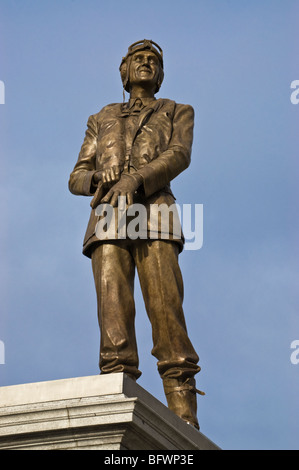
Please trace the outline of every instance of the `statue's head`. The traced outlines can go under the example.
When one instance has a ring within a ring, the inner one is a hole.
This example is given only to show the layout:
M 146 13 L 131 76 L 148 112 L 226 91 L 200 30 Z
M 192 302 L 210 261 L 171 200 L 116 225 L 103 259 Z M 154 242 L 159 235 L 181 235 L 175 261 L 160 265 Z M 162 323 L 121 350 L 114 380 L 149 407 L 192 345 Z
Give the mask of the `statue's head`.
M 132 62 L 137 64 L 137 60 L 152 60 L 152 62 L 156 62 L 157 73 L 155 76 L 155 94 L 159 91 L 164 77 L 163 62 L 163 52 L 159 45 L 152 41 L 144 39 L 144 40 L 136 42 L 130 46 L 129 45 L 128 51 L 125 57 L 123 57 L 120 67 L 120 72 L 123 85 L 124 89 L 128 92 L 130 92 L 130 72 L 132 72 L 131 67 Z

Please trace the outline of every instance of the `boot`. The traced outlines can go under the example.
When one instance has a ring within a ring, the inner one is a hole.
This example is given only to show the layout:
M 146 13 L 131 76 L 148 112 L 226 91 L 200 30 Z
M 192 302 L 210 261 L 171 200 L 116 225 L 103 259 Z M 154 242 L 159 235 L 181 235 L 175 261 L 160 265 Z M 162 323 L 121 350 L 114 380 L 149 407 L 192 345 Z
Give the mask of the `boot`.
M 186 422 L 199 430 L 200 429 L 197 417 L 197 399 L 196 394 L 205 395 L 205 393 L 200 391 L 195 388 L 195 378 L 180 379 L 164 378 L 163 381 L 164 390 L 168 404 L 168 408 Z

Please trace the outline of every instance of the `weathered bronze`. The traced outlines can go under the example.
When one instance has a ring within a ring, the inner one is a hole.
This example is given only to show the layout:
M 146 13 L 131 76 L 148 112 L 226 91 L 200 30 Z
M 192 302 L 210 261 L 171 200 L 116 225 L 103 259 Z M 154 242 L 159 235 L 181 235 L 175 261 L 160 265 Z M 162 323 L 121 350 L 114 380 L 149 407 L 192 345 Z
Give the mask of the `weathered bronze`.
M 201 370 L 197 363 L 199 359 L 188 337 L 182 304 L 183 300 L 183 283 L 177 255 L 182 251 L 184 242 L 183 235 L 175 236 L 171 223 L 169 230 L 169 240 L 164 240 L 159 229 L 145 239 L 116 239 L 100 240 L 96 234 L 96 225 L 99 219 L 95 209 L 99 204 L 108 203 L 116 209 L 121 196 L 126 199 L 127 208 L 137 201 L 148 209 L 152 204 L 166 204 L 169 208 L 175 201 L 170 187 L 170 182 L 189 166 L 193 136 L 194 112 L 191 106 L 176 103 L 168 99 L 156 99 L 155 95 L 159 90 L 164 77 L 162 49 L 152 41 L 144 40 L 130 46 L 119 67 L 124 90 L 130 93 L 130 101 L 106 106 L 98 113 L 89 117 L 84 141 L 76 164 L 70 176 L 69 188 L 72 193 L 78 195 L 93 196 L 91 213 L 83 245 L 83 253 L 91 258 L 98 303 L 98 316 L 101 336 L 100 347 L 100 373 L 124 372 L 136 381 L 140 375 L 135 332 L 134 276 L 137 269 L 147 313 L 152 326 L 153 348 L 152 353 L 158 360 L 157 365 L 163 384 L 169 408 L 187 422 L 199 429 L 197 415 L 196 393 L 204 394 L 195 388 L 195 374 Z

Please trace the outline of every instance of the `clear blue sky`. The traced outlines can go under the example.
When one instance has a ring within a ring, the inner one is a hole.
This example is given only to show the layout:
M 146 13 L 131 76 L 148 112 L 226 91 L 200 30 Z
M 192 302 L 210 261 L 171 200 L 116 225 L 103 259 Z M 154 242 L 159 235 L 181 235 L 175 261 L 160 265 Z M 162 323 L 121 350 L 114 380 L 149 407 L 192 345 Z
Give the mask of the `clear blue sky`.
M 199 354 L 202 370 L 198 376 L 198 387 L 206 392 L 206 397 L 198 397 L 200 430 L 224 449 L 299 449 L 299 425 L 298 414 L 299 366 L 291 363 L 291 342 L 299 338 L 298 301 L 298 191 L 299 105 L 290 103 L 291 81 L 299 79 L 298 46 L 299 0 L 289 0 L 187 0 L 120 1 L 82 0 L 0 0 L 0 79 L 5 83 L 5 104 L 0 105 L 1 198 L 0 339 L 5 345 L 5 364 L 0 366 L 0 386 L 4 385 L 98 374 L 99 334 L 96 315 L 96 300 L 90 263 L 80 252 L 89 213 L 89 198 L 71 196 L 67 187 L 69 175 L 76 161 L 85 132 L 87 118 L 107 104 L 123 100 L 118 66 L 130 43 L 147 37 L 161 44 L 165 58 L 165 79 L 158 96 L 193 105 L 196 115 L 192 165 L 172 184 L 178 203 L 204 204 L 204 244 L 200 251 L 184 251 L 180 258 L 185 286 L 184 307 L 190 336 Z M 155 360 L 150 354 L 152 346 L 151 330 L 136 282 L 137 332 L 142 376 L 138 383 L 164 403 L 165 399 Z

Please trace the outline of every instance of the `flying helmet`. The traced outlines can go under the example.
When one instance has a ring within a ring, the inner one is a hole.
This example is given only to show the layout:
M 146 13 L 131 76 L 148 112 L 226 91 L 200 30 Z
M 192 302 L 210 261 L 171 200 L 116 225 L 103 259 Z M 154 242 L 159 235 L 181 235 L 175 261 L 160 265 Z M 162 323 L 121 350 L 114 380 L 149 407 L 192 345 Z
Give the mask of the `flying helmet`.
M 160 65 L 160 71 L 158 79 L 157 86 L 155 93 L 159 91 L 164 77 L 163 64 L 163 52 L 160 46 L 156 43 L 151 40 L 143 39 L 145 40 L 138 41 L 129 46 L 128 51 L 125 57 L 123 57 L 122 61 L 119 68 L 123 85 L 124 90 L 129 91 L 129 73 L 132 56 L 135 52 L 143 50 L 149 50 L 155 54 L 158 57 Z

